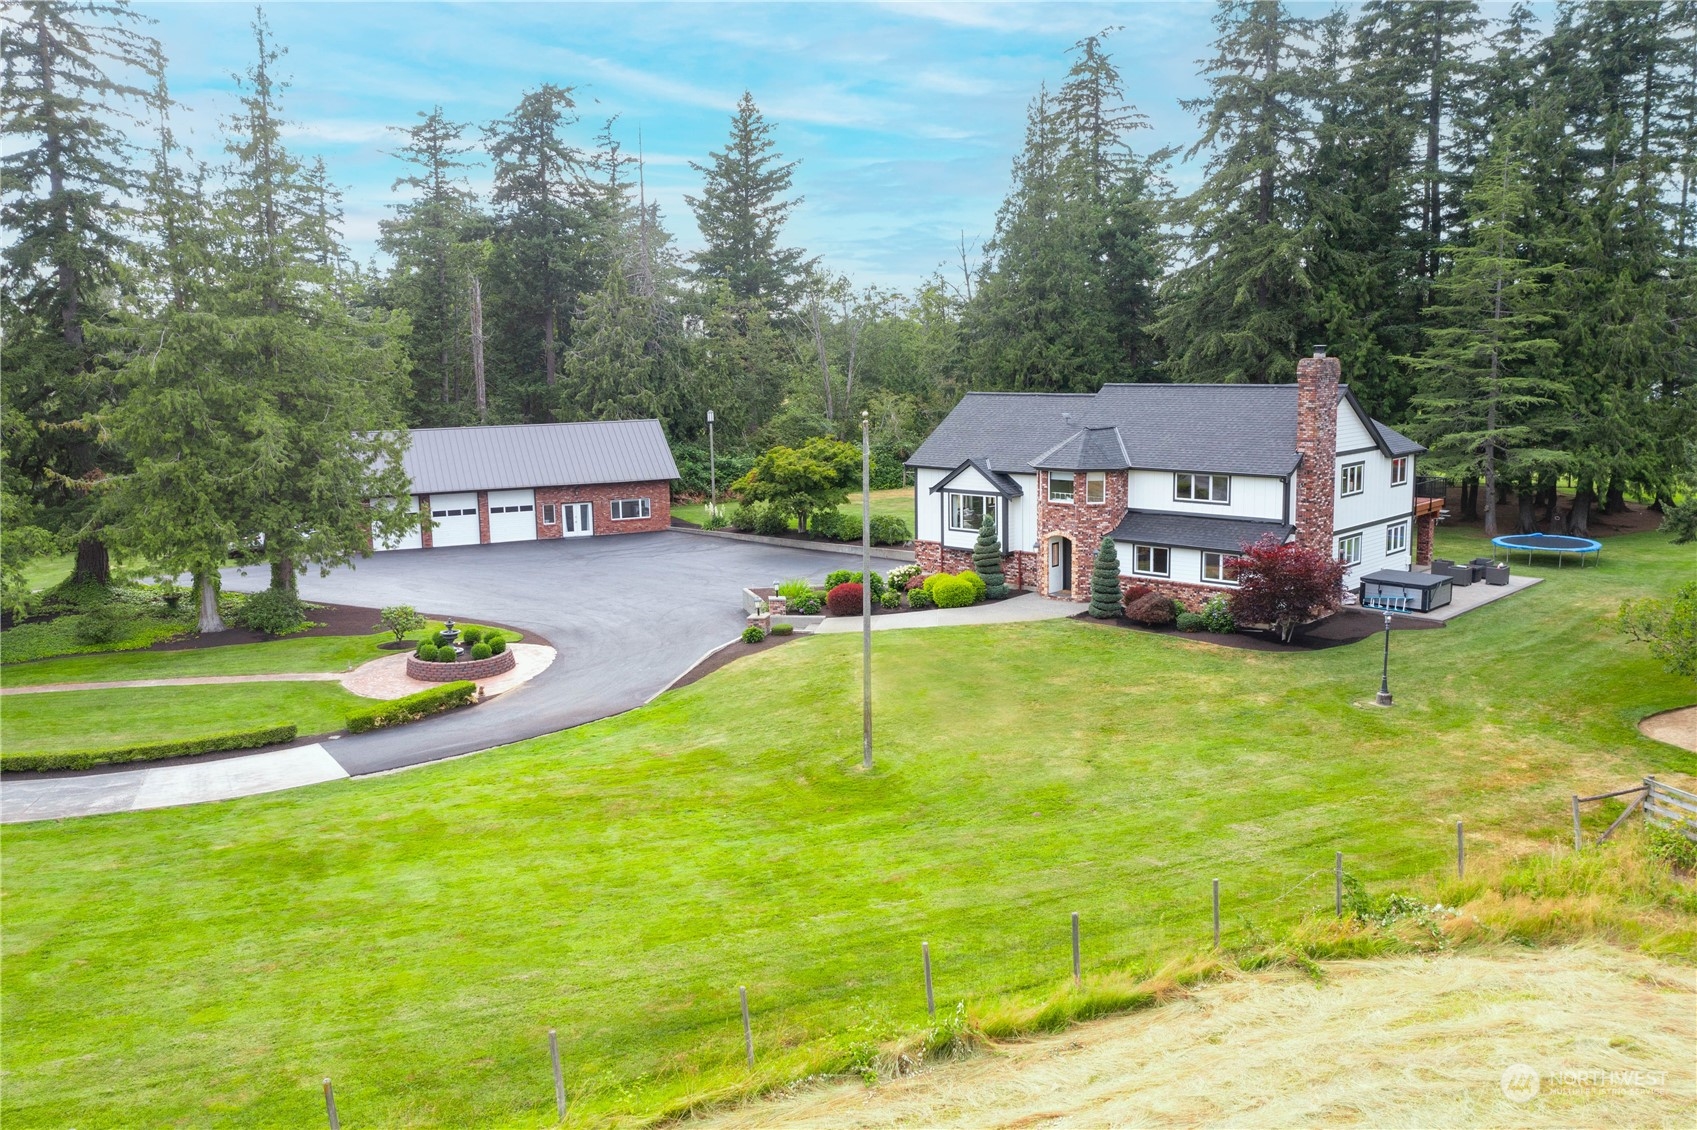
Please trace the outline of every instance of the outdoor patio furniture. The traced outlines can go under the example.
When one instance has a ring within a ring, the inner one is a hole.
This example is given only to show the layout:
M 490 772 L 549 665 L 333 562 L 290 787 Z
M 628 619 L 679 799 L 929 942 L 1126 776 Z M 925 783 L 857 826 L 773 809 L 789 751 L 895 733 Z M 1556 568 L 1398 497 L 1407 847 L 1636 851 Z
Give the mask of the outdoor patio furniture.
M 1453 587 L 1467 587 L 1473 583 L 1474 576 L 1472 567 L 1467 565 L 1458 565 L 1453 562 L 1444 560 L 1434 560 L 1431 568 L 1432 574 L 1450 577 Z
M 1500 565 L 1490 565 L 1485 568 L 1483 578 L 1486 584 L 1497 586 L 1505 586 L 1509 585 L 1510 570 L 1507 564 Z

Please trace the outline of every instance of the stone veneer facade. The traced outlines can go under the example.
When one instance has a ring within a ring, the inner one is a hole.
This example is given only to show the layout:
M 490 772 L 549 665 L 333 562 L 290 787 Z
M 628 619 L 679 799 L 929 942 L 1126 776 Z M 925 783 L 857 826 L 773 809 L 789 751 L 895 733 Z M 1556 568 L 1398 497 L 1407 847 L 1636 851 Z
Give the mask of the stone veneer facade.
M 641 482 L 579 486 L 538 487 L 534 489 L 534 513 L 538 540 L 564 537 L 558 507 L 566 503 L 591 503 L 593 508 L 593 536 L 660 531 L 670 527 L 670 482 L 663 480 Z M 650 517 L 646 519 L 613 519 L 610 503 L 614 500 L 647 497 L 650 501 Z M 488 491 L 476 491 L 477 499 L 480 543 L 488 544 L 490 540 Z M 433 547 L 431 527 L 427 519 L 421 531 L 421 547 L 428 549 Z M 551 525 L 543 523 L 543 507 L 546 502 L 556 505 L 555 522 Z M 420 510 L 428 520 L 430 505 L 429 495 L 419 495 L 417 500 Z
M 933 541 L 915 541 L 915 559 L 925 574 L 943 571 L 955 573 L 975 568 L 972 551 L 950 547 L 946 548 Z M 1039 584 L 1040 555 L 1027 551 L 1012 551 L 1002 554 L 1002 566 L 1005 582 L 1010 589 L 1033 589 Z
M 1337 434 L 1337 408 L 1341 370 L 1339 359 L 1320 355 L 1301 358 L 1297 364 L 1298 379 L 1296 448 L 1301 460 L 1296 475 L 1294 507 L 1294 539 L 1298 544 L 1331 555 L 1333 546 Z
M 1128 506 L 1128 473 L 1124 471 L 1105 471 L 1105 496 L 1103 504 L 1085 503 L 1086 472 L 1075 472 L 1074 503 L 1049 502 L 1049 471 L 1039 471 L 1037 521 L 1040 554 L 1047 554 L 1050 542 L 1058 534 L 1072 541 L 1072 600 L 1087 601 L 1097 552 L 1103 537 L 1109 535 L 1125 517 Z M 1049 571 L 1045 565 L 1038 570 L 1038 591 L 1044 595 L 1057 595 L 1048 591 Z

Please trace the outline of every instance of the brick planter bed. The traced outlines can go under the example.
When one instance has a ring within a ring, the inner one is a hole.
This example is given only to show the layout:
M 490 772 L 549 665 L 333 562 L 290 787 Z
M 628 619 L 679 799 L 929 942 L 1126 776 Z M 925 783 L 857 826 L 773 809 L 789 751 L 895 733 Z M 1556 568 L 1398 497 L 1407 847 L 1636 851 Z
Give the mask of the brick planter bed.
M 442 682 L 482 679 L 512 671 L 516 664 L 516 655 L 510 648 L 506 651 L 482 660 L 462 660 L 454 662 L 421 661 L 415 654 L 407 659 L 407 676 L 421 681 Z

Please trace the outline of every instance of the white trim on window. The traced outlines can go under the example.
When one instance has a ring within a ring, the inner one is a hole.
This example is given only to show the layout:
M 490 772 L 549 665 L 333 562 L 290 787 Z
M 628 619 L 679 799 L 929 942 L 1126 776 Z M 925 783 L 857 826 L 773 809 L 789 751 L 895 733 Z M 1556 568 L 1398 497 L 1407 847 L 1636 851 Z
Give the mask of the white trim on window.
M 1409 524 L 1407 520 L 1389 523 L 1385 529 L 1385 551 L 1387 555 L 1403 552 L 1407 549 L 1408 542 Z
M 1361 494 L 1364 490 L 1364 474 L 1365 462 L 1357 462 L 1343 464 L 1340 468 L 1339 492 L 1341 497 L 1346 497 Z
M 613 520 L 637 520 L 649 518 L 651 514 L 650 499 L 644 498 L 618 499 L 611 500 L 610 511 Z
M 1363 541 L 1361 533 L 1357 532 L 1340 536 L 1336 541 L 1336 558 L 1351 567 L 1362 563 L 1362 545 Z
M 1202 551 L 1201 577 L 1204 582 L 1211 584 L 1236 587 L 1238 582 L 1235 572 L 1225 566 L 1226 559 L 1239 555 L 1216 551 Z
M 1134 545 L 1132 557 L 1133 561 L 1133 574 L 1144 576 L 1170 577 L 1170 550 L 1165 546 Z
M 557 515 L 556 504 L 552 503 L 545 503 L 542 509 L 542 524 L 548 526 L 553 526 L 557 524 Z
M 1410 459 L 1406 456 L 1396 457 L 1391 460 L 1390 479 L 1390 485 L 1394 487 L 1406 484 L 1408 480 Z
M 1105 479 L 1105 472 L 1091 472 L 1086 475 L 1085 499 L 1086 505 L 1104 505 L 1106 500 Z
M 997 496 L 962 492 L 946 492 L 948 496 L 948 518 L 950 531 L 978 533 L 985 513 L 995 514 L 995 501 Z M 977 513 L 975 519 L 970 515 L 973 510 Z
M 1075 475 L 1071 472 L 1058 472 L 1050 471 L 1048 475 L 1048 485 L 1047 498 L 1051 503 L 1073 504 L 1075 495 Z M 1064 485 L 1064 491 L 1056 491 Z
M 1173 496 L 1175 501 L 1188 501 L 1227 505 L 1230 500 L 1230 476 L 1191 472 L 1174 472 Z

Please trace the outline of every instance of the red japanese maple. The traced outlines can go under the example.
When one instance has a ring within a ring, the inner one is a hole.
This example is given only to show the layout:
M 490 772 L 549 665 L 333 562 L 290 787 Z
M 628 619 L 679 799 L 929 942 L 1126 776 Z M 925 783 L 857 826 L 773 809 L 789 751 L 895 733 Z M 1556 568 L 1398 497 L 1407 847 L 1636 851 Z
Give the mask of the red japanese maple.
M 1239 588 L 1228 597 L 1233 618 L 1240 624 L 1272 625 L 1281 641 L 1289 642 L 1298 627 L 1337 610 L 1343 602 L 1343 579 L 1348 566 L 1323 550 L 1307 548 L 1296 543 L 1283 543 L 1269 534 L 1252 545 L 1244 546 L 1242 555 L 1227 559 L 1226 567 L 1236 573 Z

